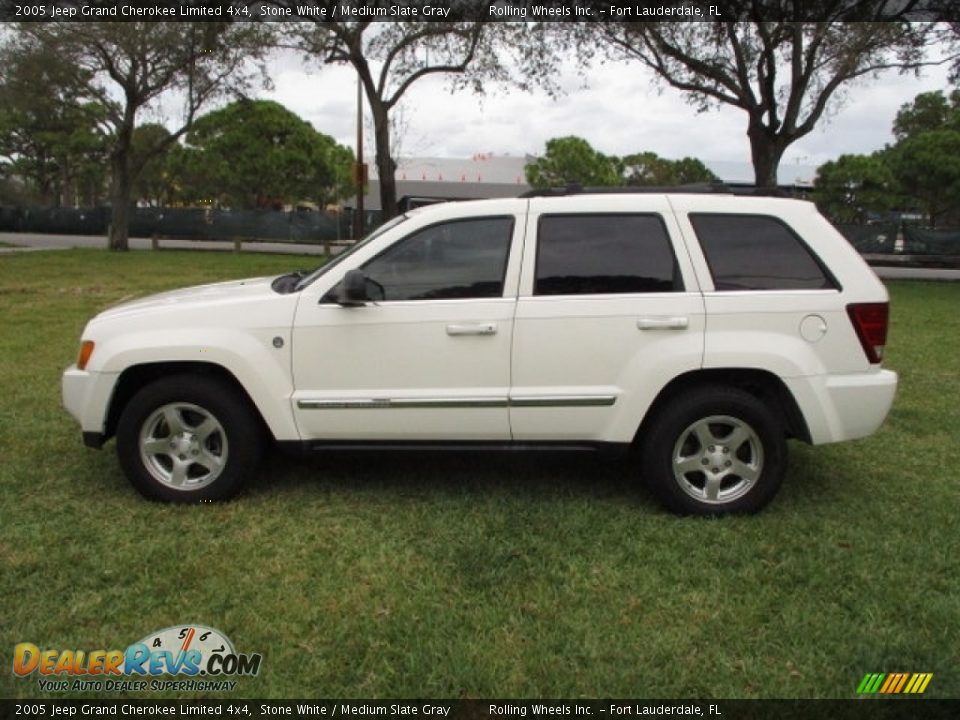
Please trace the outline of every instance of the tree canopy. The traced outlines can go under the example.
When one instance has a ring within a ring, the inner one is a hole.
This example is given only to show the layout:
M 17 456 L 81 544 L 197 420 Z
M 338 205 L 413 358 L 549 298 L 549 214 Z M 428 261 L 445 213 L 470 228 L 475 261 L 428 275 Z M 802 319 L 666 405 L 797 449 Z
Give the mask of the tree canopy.
M 946 221 L 953 223 L 960 221 L 960 91 L 954 90 L 948 94 L 941 91 L 922 93 L 901 107 L 893 123 L 894 144 L 871 155 L 846 155 L 819 168 L 814 195 L 823 212 L 837 222 L 862 222 L 868 214 L 892 210 L 922 213 L 928 223 L 935 226 Z
M 957 221 L 960 210 L 960 131 L 948 129 L 935 129 L 909 136 L 897 144 L 889 153 L 891 169 L 907 195 L 916 199 L 932 226 L 940 224 L 944 218 L 951 217 Z
M 106 158 L 107 130 L 105 123 L 108 108 L 80 83 L 74 82 L 79 72 L 51 48 L 35 47 L 19 53 L 9 44 L 0 49 L 0 164 L 6 165 L 8 172 L 28 181 L 36 190 L 38 203 L 58 206 L 68 200 L 68 194 L 85 197 L 89 203 L 95 200 L 104 175 L 101 169 Z
M 111 249 L 126 250 L 133 183 L 151 157 L 158 154 L 187 131 L 201 108 L 226 92 L 247 86 L 249 62 L 257 57 L 263 47 L 264 30 L 251 24 L 155 22 L 30 22 L 17 25 L 9 50 L 15 58 L 37 53 L 60 57 L 62 67 L 74 72 L 64 76 L 73 92 L 98 99 L 108 111 L 105 118 L 111 129 L 109 148 L 111 221 L 109 243 Z M 173 90 L 183 97 L 182 114 L 174 130 L 166 136 L 157 136 L 157 145 L 142 148 L 136 159 L 131 151 L 138 114 Z
M 504 23 L 431 21 L 427 22 L 368 22 L 326 20 L 321 23 L 298 23 L 292 31 L 293 40 L 282 38 L 279 45 L 294 48 L 325 63 L 350 64 L 356 72 L 372 115 L 381 207 L 385 219 L 397 213 L 395 174 L 396 166 L 391 145 L 390 116 L 407 91 L 420 80 L 433 76 L 446 76 L 454 78 L 455 85 L 482 92 L 487 81 L 504 81 L 511 77 L 504 49 L 515 49 L 529 60 L 528 67 L 537 66 L 534 37 L 540 37 L 534 28 Z M 548 78 L 548 73 L 541 67 L 540 78 Z M 280 4 L 295 5 L 292 1 L 277 0 Z M 511 39 L 523 35 L 523 43 Z
M 584 187 L 653 186 L 668 186 L 721 181 L 700 161 L 689 156 L 675 161 L 659 157 L 656 153 L 648 151 L 631 154 L 621 158 L 604 154 L 594 149 L 586 140 L 575 135 L 547 140 L 545 154 L 526 167 L 526 177 L 531 186 L 538 188 L 561 187 L 574 182 Z
M 720 183 L 720 179 L 699 160 L 691 157 L 685 157 L 678 160 L 670 160 L 659 156 L 655 153 L 649 151 L 625 156 L 620 161 L 623 167 L 624 179 L 627 185 L 642 186 L 676 186 L 697 183 Z
M 691 103 L 701 112 L 719 104 L 738 108 L 745 113 L 756 184 L 761 187 L 776 187 L 778 166 L 786 148 L 812 131 L 829 107 L 836 108 L 843 96 L 843 89 L 855 80 L 873 77 L 886 70 L 912 71 L 928 63 L 925 53 L 928 42 L 940 29 L 933 23 L 884 22 L 885 0 L 865 0 L 857 5 L 858 19 L 880 22 L 838 22 L 851 8 L 845 0 L 827 0 L 819 5 L 826 22 L 794 22 L 792 0 L 733 0 L 726 7 L 733 16 L 760 20 L 735 22 L 610 22 L 590 24 L 585 53 L 592 53 L 597 38 L 614 57 L 636 60 L 653 71 L 664 84 L 686 93 Z
M 266 207 L 307 201 L 323 205 L 337 200 L 349 193 L 353 153 L 281 105 L 272 101 L 243 99 L 199 118 L 187 136 L 183 150 L 174 156 L 174 176 L 182 200 L 215 200 L 218 204 L 240 208 Z
M 813 197 L 822 212 L 837 223 L 865 223 L 871 214 L 897 209 L 900 199 L 897 192 L 898 184 L 883 152 L 870 155 L 842 155 L 836 160 L 825 163 L 818 170 Z
M 607 156 L 597 151 L 584 139 L 574 136 L 554 138 L 547 141 L 545 154 L 534 162 L 527 165 L 525 171 L 527 179 L 531 186 L 538 188 L 556 187 L 575 182 L 585 186 L 615 186 L 623 184 L 619 161 L 614 157 Z
M 909 137 L 928 131 L 945 129 L 960 131 L 960 89 L 955 89 L 948 96 L 942 91 L 922 93 L 916 96 L 914 100 L 901 106 L 894 121 L 893 134 L 898 141 L 902 141 Z

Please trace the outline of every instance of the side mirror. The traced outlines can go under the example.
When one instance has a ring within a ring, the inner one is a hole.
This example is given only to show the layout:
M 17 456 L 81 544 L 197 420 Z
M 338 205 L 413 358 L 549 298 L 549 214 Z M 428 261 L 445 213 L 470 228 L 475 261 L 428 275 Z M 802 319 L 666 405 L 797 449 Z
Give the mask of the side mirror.
M 362 306 L 370 301 L 367 291 L 367 279 L 363 271 L 359 269 L 350 269 L 344 276 L 336 299 L 339 304 L 347 307 Z

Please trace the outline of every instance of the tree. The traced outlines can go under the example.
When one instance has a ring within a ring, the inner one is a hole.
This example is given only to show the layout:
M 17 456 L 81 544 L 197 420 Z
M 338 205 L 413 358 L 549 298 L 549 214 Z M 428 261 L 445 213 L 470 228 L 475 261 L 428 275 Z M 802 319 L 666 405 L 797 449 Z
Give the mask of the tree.
M 166 141 L 171 133 L 163 126 L 154 122 L 135 127 L 131 143 L 131 166 L 142 168 L 133 183 L 132 200 L 145 202 L 150 206 L 163 207 L 169 203 L 173 189 L 170 180 L 166 162 L 172 145 Z M 152 150 L 158 147 L 164 148 L 158 153 Z
M 945 128 L 926 131 L 907 137 L 890 150 L 891 166 L 905 193 L 919 201 L 932 227 L 944 216 L 952 216 L 960 210 L 960 131 Z
M 626 156 L 621 159 L 626 184 L 637 186 L 673 186 L 697 183 L 720 183 L 720 179 L 699 160 L 689 157 L 674 161 L 660 157 L 655 153 L 648 151 Z
M 390 115 L 406 92 L 420 79 L 438 75 L 456 76 L 462 85 L 469 84 L 475 91 L 482 91 L 484 79 L 504 80 L 508 77 L 504 57 L 497 52 L 497 43 L 512 33 L 525 32 L 523 28 L 512 28 L 504 24 L 478 22 L 406 22 L 400 21 L 379 23 L 325 20 L 321 23 L 294 26 L 295 42 L 282 41 L 281 46 L 295 48 L 326 63 L 350 64 L 356 72 L 373 119 L 376 163 L 378 173 L 381 208 L 385 220 L 397 213 L 395 175 L 396 165 L 391 148 Z
M 922 93 L 901 107 L 891 128 L 897 143 L 871 155 L 845 155 L 820 167 L 815 186 L 814 198 L 823 212 L 837 222 L 863 222 L 870 211 L 902 210 L 919 211 L 926 215 L 931 225 L 936 225 L 945 218 L 953 219 L 960 210 L 960 91 L 955 90 L 947 96 L 942 91 Z
M 957 154 L 960 147 L 960 90 L 955 89 L 948 95 L 941 91 L 922 93 L 901 107 L 894 121 L 893 132 L 897 142 L 884 153 L 891 170 L 901 187 L 907 204 L 912 198 L 914 207 L 926 215 L 931 225 L 935 225 L 946 219 L 955 222 L 960 206 L 960 161 Z
M 323 205 L 337 200 L 349 193 L 353 154 L 330 137 L 315 130 L 312 125 L 276 102 L 243 99 L 199 118 L 187 136 L 184 151 L 176 160 L 180 185 L 186 188 L 192 185 L 203 193 L 203 199 L 211 199 L 212 193 L 220 203 L 245 208 L 264 207 L 276 202 L 287 203 L 308 200 Z
M 575 136 L 570 136 L 547 140 L 545 155 L 534 162 L 527 165 L 525 171 L 527 180 L 534 188 L 545 188 L 563 186 L 569 183 L 577 183 L 583 186 L 621 186 L 623 182 L 620 163 L 616 158 L 607 156 L 593 149 L 587 141 Z
M 98 196 L 104 175 L 100 172 L 106 153 L 106 108 L 81 86 L 71 83 L 77 71 L 57 54 L 39 48 L 29 52 L 17 53 L 11 43 L 6 43 L 0 50 L 0 158 L 8 174 L 16 175 L 34 186 L 39 203 L 58 206 L 82 195 Z
M 587 187 L 615 187 L 627 185 L 646 186 L 667 186 L 720 181 L 701 161 L 688 157 L 675 161 L 659 157 L 656 153 L 650 151 L 632 154 L 621 158 L 605 155 L 595 150 L 585 139 L 573 135 L 547 141 L 545 155 L 527 166 L 525 170 L 527 181 L 535 188 L 561 187 L 572 182 Z
M 673 162 L 674 170 L 674 183 L 679 185 L 695 183 L 718 183 L 722 180 L 710 170 L 698 159 L 690 157 L 684 157 Z
M 946 129 L 960 130 L 960 90 L 954 90 L 947 98 L 942 91 L 923 93 L 916 96 L 912 102 L 904 104 L 898 112 L 893 125 L 893 134 L 899 142 L 909 137 L 929 130 Z
M 245 87 L 249 79 L 246 62 L 260 53 L 266 31 L 250 24 L 151 22 L 47 22 L 17 25 L 17 54 L 36 52 L 57 53 L 75 72 L 70 85 L 98 98 L 109 110 L 107 118 L 112 129 L 109 151 L 111 219 L 109 247 L 116 250 L 128 249 L 128 227 L 133 183 L 149 159 L 160 153 L 189 129 L 199 109 L 230 90 Z M 184 106 L 177 128 L 135 157 L 131 151 L 138 113 L 155 104 L 163 94 L 176 91 L 182 94 Z M 119 103 L 110 102 L 111 95 L 120 95 Z
M 599 38 L 613 56 L 637 60 L 656 74 L 660 81 L 683 92 L 700 112 L 717 105 L 729 105 L 745 111 L 756 184 L 761 187 L 776 187 L 778 166 L 786 148 L 812 131 L 829 107 L 837 108 L 843 90 L 853 81 L 875 76 L 887 69 L 914 70 L 928 63 L 924 50 L 929 39 L 940 31 L 935 23 L 877 22 L 839 22 L 852 7 L 844 0 L 825 0 L 817 5 L 824 22 L 795 22 L 795 0 L 730 0 L 724 12 L 750 22 L 607 22 L 592 24 L 590 38 Z M 882 14 L 887 5 L 884 0 L 866 0 L 856 4 L 857 20 L 889 20 Z
M 174 205 L 207 206 L 214 204 L 217 200 L 218 193 L 213 184 L 213 176 L 211 171 L 202 161 L 199 152 L 194 148 L 185 147 L 182 143 L 177 142 L 170 146 L 164 157 L 164 165 L 163 172 L 169 181 L 170 189 L 169 202 Z
M 867 155 L 842 155 L 837 160 L 828 162 L 818 168 L 813 197 L 820 210 L 836 223 L 866 223 L 868 214 L 892 210 L 901 206 L 902 201 L 897 192 L 897 183 L 884 152 Z

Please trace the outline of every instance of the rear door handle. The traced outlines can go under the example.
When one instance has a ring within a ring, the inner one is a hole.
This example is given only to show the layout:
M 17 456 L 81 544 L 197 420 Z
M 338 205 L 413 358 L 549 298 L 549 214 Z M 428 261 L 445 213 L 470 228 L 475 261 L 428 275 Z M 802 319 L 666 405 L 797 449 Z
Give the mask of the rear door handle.
M 494 335 L 497 331 L 497 324 L 490 322 L 483 323 L 472 323 L 452 324 L 446 325 L 446 331 L 448 335 L 453 336 L 478 335 Z
M 688 328 L 689 324 L 689 317 L 681 316 L 675 316 L 673 317 L 648 317 L 640 318 L 637 322 L 637 327 L 641 330 L 680 330 Z

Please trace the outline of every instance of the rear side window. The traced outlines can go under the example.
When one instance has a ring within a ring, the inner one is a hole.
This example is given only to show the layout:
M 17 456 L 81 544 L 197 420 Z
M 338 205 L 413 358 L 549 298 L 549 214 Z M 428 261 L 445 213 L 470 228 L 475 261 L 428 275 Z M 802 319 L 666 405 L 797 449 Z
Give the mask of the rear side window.
M 802 240 L 779 219 L 766 216 L 723 214 L 690 214 L 690 219 L 705 255 L 717 290 L 762 290 L 835 289 L 836 284 Z
M 539 220 L 536 272 L 534 295 L 617 294 L 679 291 L 683 289 L 676 264 L 671 243 L 662 219 L 657 215 L 625 214 L 605 214 L 601 215 L 545 215 Z

